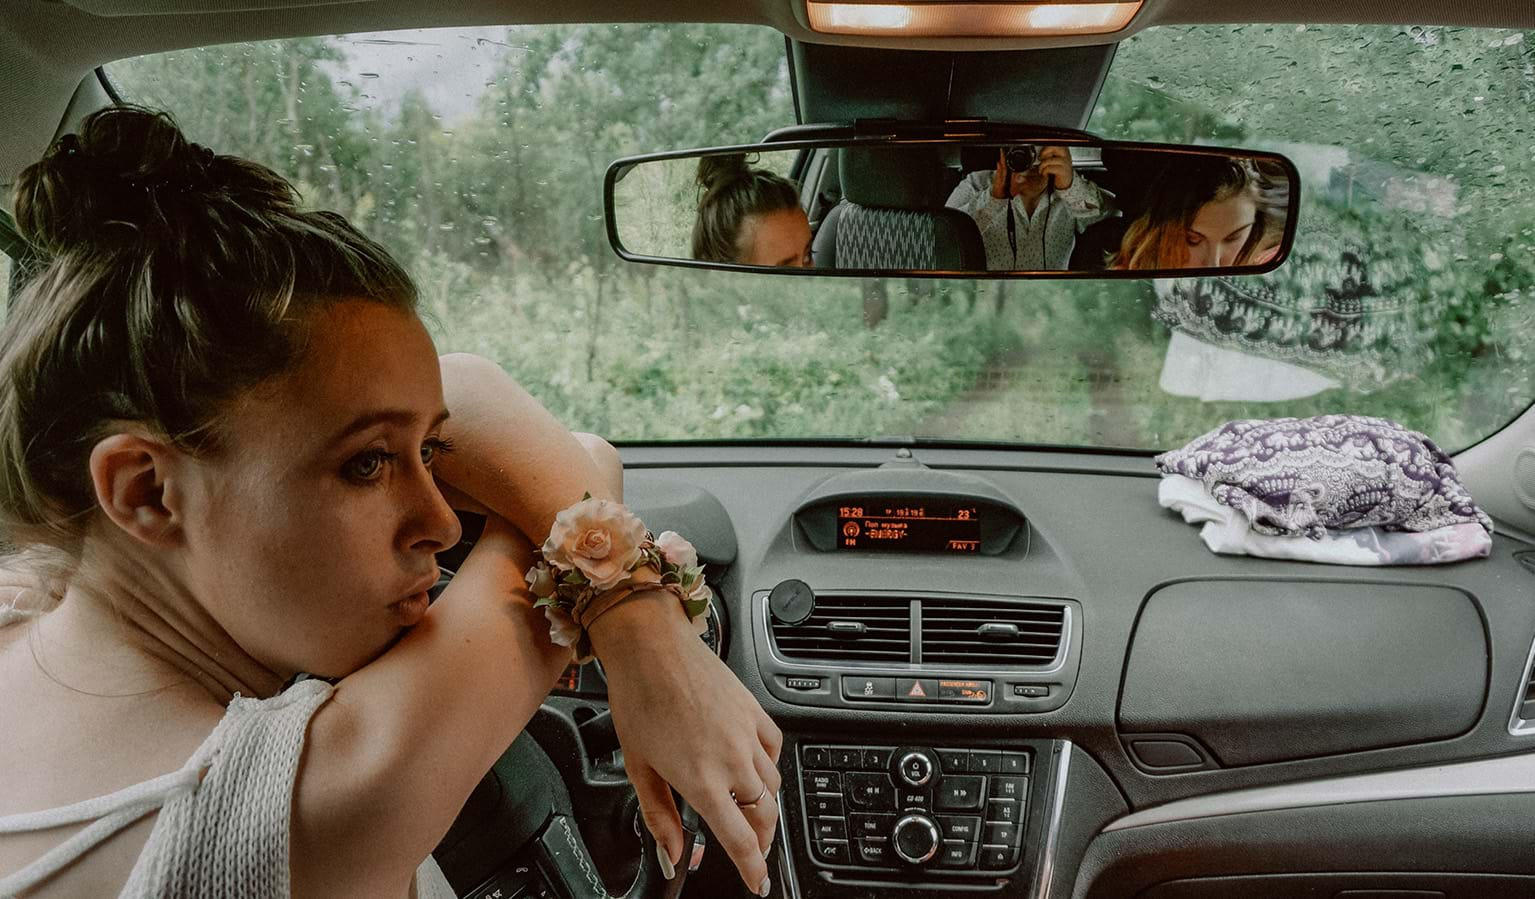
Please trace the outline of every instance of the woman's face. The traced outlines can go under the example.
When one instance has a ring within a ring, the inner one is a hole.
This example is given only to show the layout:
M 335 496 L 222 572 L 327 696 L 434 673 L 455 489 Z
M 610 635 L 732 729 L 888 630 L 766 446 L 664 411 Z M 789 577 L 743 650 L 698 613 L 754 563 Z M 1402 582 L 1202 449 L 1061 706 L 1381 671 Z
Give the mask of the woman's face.
M 429 465 L 437 450 L 445 412 L 438 360 L 430 337 L 415 315 L 373 303 L 343 301 L 318 314 L 309 346 L 301 365 L 237 400 L 228 417 L 226 449 L 214 458 L 194 461 L 185 501 L 185 570 L 194 597 L 248 654 L 280 674 L 346 675 L 377 656 L 426 612 L 426 590 L 438 577 L 434 554 L 458 541 L 461 526 L 435 485 Z
M 810 267 L 812 237 L 806 213 L 796 206 L 765 213 L 751 214 L 743 222 L 741 237 L 742 253 L 737 262 L 750 265 L 789 267 Z
M 1239 192 L 1229 197 L 1208 202 L 1199 208 L 1187 229 L 1188 260 L 1185 267 L 1222 267 L 1235 265 L 1242 249 L 1249 237 L 1256 222 L 1257 203 L 1247 192 Z

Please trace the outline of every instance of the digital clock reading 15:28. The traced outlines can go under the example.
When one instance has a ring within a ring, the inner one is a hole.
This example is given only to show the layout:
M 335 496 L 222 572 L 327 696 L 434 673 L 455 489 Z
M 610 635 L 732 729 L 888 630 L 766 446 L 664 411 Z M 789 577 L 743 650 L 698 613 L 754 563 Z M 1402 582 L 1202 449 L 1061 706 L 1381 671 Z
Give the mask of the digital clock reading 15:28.
M 871 498 L 866 500 L 844 501 L 837 506 L 837 546 L 845 550 L 926 553 L 975 553 L 979 551 L 981 530 L 980 510 L 976 505 L 942 500 Z

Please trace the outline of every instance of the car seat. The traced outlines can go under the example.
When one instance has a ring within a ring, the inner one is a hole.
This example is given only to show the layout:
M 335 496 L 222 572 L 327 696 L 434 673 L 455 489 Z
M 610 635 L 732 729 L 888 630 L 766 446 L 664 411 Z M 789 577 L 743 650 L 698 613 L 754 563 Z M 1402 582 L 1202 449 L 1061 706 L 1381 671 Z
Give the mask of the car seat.
M 812 256 L 816 267 L 848 269 L 985 270 L 985 252 L 979 230 L 968 214 L 944 207 L 943 165 L 935 149 L 924 147 L 849 147 L 839 150 L 839 178 L 843 200 L 824 218 L 812 245 Z

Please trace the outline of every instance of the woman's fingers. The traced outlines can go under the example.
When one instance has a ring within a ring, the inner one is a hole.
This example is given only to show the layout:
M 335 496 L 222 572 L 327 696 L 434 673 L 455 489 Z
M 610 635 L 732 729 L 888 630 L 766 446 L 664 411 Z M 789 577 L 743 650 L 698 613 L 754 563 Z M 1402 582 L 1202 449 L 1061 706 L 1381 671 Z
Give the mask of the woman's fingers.
M 647 764 L 629 764 L 626 759 L 626 773 L 636 792 L 642 817 L 647 828 L 655 839 L 658 847 L 658 859 L 668 880 L 674 876 L 676 866 L 690 847 L 684 845 L 684 831 L 669 785 Z
M 744 882 L 753 895 L 766 896 L 770 893 L 770 878 L 763 850 L 755 828 L 749 817 L 776 822 L 777 814 L 776 800 L 771 794 L 763 798 L 754 809 L 741 809 L 730 795 L 732 787 L 711 790 L 697 800 L 689 800 L 708 824 L 716 839 L 735 865 Z M 735 787 L 738 797 L 747 787 L 746 783 Z M 751 801 L 749 796 L 739 801 Z

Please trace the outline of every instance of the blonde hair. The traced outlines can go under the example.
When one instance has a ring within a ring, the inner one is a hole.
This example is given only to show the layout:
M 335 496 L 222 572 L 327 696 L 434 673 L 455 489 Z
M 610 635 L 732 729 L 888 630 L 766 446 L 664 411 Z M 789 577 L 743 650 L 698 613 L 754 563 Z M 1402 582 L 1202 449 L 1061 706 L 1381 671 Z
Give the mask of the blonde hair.
M 1256 220 L 1233 265 L 1247 265 L 1271 227 L 1268 219 L 1273 217 L 1263 201 L 1263 183 L 1258 171 L 1244 160 L 1231 159 L 1170 166 L 1152 183 L 1146 209 L 1127 229 L 1118 250 L 1109 261 L 1108 268 L 1123 270 L 1150 270 L 1183 268 L 1188 262 L 1187 231 L 1202 207 L 1210 203 L 1224 201 L 1245 193 L 1251 196 L 1257 208 Z
M 414 311 L 417 291 L 408 275 L 382 248 L 334 213 L 302 210 L 294 187 L 267 167 L 192 144 L 166 114 L 126 105 L 96 112 L 21 174 L 14 193 L 17 226 L 46 263 L 39 275 L 19 292 L 0 331 L 0 538 L 18 548 L 50 547 L 75 557 L 96 502 L 87 467 L 93 445 L 127 423 L 138 423 L 192 455 L 218 452 L 223 436 L 221 417 L 236 396 L 299 362 L 312 312 L 343 299 L 365 300 Z

